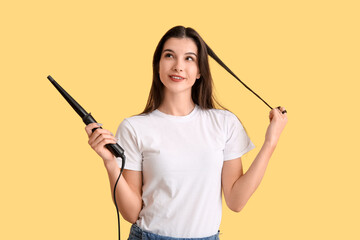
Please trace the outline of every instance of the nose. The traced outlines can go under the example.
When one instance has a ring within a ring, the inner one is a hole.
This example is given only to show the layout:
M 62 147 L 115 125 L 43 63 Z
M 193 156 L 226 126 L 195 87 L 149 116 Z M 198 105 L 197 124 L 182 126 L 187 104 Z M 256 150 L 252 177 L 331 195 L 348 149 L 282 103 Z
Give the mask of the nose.
M 174 63 L 173 70 L 176 71 L 180 72 L 184 70 L 184 66 L 182 61 L 180 60 L 176 60 Z

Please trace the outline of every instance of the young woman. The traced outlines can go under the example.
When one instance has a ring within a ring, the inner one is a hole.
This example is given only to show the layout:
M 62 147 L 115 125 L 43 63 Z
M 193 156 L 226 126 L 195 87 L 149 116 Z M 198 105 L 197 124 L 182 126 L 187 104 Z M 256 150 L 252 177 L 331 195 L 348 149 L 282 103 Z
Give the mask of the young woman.
M 89 137 L 88 143 L 97 153 L 102 158 L 109 177 L 111 189 L 113 189 L 120 171 L 121 159 L 117 159 L 104 147 L 106 144 L 118 142 L 125 150 L 127 158 L 123 173 L 119 180 L 116 190 L 116 199 L 119 210 L 124 219 L 133 224 L 131 228 L 129 239 L 193 239 L 219 240 L 219 229 L 222 211 L 222 191 L 228 208 L 238 213 L 245 205 L 260 183 L 270 158 L 279 140 L 281 134 L 287 122 L 287 115 L 283 107 L 272 109 L 269 114 L 270 123 L 267 129 L 263 145 L 247 172 L 243 174 L 241 156 L 255 147 L 249 138 L 240 120 L 231 112 L 225 109 L 216 109 L 215 102 L 219 105 L 213 96 L 212 88 L 213 84 L 208 61 L 208 50 L 204 41 L 194 29 L 177 26 L 168 31 L 161 39 L 155 51 L 153 61 L 153 80 L 147 104 L 144 111 L 140 114 L 124 119 L 119 126 L 115 138 L 112 133 L 105 129 L 96 129 L 93 134 L 91 130 L 99 125 L 90 123 L 85 129 Z

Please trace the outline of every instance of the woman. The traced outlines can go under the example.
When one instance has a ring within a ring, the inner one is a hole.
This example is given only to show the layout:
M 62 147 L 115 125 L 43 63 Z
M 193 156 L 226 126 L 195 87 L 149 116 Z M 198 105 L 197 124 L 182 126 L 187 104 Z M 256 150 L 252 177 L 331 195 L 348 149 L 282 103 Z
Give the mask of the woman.
M 107 129 L 98 129 L 92 133 L 91 129 L 98 127 L 98 124 L 90 124 L 85 128 L 89 138 L 89 144 L 103 160 L 107 170 L 112 190 L 120 171 L 121 159 L 116 159 L 103 145 L 117 142 L 124 148 L 127 159 L 123 173 L 119 180 L 116 190 L 116 198 L 119 210 L 125 220 L 132 223 L 129 239 L 164 239 L 191 238 L 211 240 L 218 239 L 222 207 L 221 195 L 223 190 L 227 206 L 235 212 L 239 212 L 259 185 L 269 160 L 278 142 L 281 133 L 287 122 L 287 116 L 283 108 L 272 109 L 269 114 L 270 124 L 266 132 L 264 144 L 247 172 L 243 174 L 241 156 L 255 147 L 238 118 L 228 110 L 215 108 L 215 99 L 212 92 L 212 79 L 209 67 L 207 45 L 194 29 L 177 26 L 168 31 L 160 41 L 155 51 L 153 61 L 153 81 L 146 108 L 141 114 L 124 119 L 119 126 L 115 137 Z

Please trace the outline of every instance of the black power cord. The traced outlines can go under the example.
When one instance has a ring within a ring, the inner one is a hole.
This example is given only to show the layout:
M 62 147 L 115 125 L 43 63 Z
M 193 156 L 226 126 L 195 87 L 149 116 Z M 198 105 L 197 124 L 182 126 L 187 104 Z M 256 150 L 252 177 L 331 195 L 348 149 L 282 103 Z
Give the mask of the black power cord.
M 121 239 L 120 234 L 120 221 L 119 212 L 116 200 L 116 190 L 117 184 L 121 176 L 124 169 L 125 160 L 126 158 L 124 154 L 120 157 L 122 157 L 122 167 L 120 171 L 120 173 L 118 177 L 114 186 L 114 193 L 113 191 L 114 198 L 114 202 L 116 207 L 118 223 L 118 238 L 119 240 Z

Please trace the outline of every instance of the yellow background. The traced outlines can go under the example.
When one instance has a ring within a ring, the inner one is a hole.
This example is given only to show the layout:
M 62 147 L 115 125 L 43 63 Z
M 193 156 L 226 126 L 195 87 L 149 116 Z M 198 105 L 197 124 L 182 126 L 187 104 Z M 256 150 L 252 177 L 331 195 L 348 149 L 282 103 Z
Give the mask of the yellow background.
M 285 106 L 288 111 L 288 122 L 259 187 L 240 213 L 231 212 L 225 204 L 220 228 L 222 240 L 243 239 L 359 239 L 359 166 L 358 146 L 359 140 L 359 55 L 359 4 L 354 1 L 149 1 L 2 1 L 0 5 L 1 155 L 0 168 L 1 200 L 0 209 L 0 239 L 117 239 L 117 226 L 116 211 L 113 205 L 106 171 L 100 158 L 88 145 L 83 122 L 45 77 L 52 75 L 105 128 L 114 132 L 123 119 L 144 110 L 152 78 L 152 57 L 157 43 L 167 30 L 177 25 L 195 28 L 214 51 L 234 73 L 273 107 Z M 256 147 L 242 158 L 246 171 L 261 147 L 269 121 L 268 116 L 270 109 L 213 60 L 210 62 L 218 99 L 241 119 Z M 127 239 L 130 225 L 121 218 L 121 239 Z

